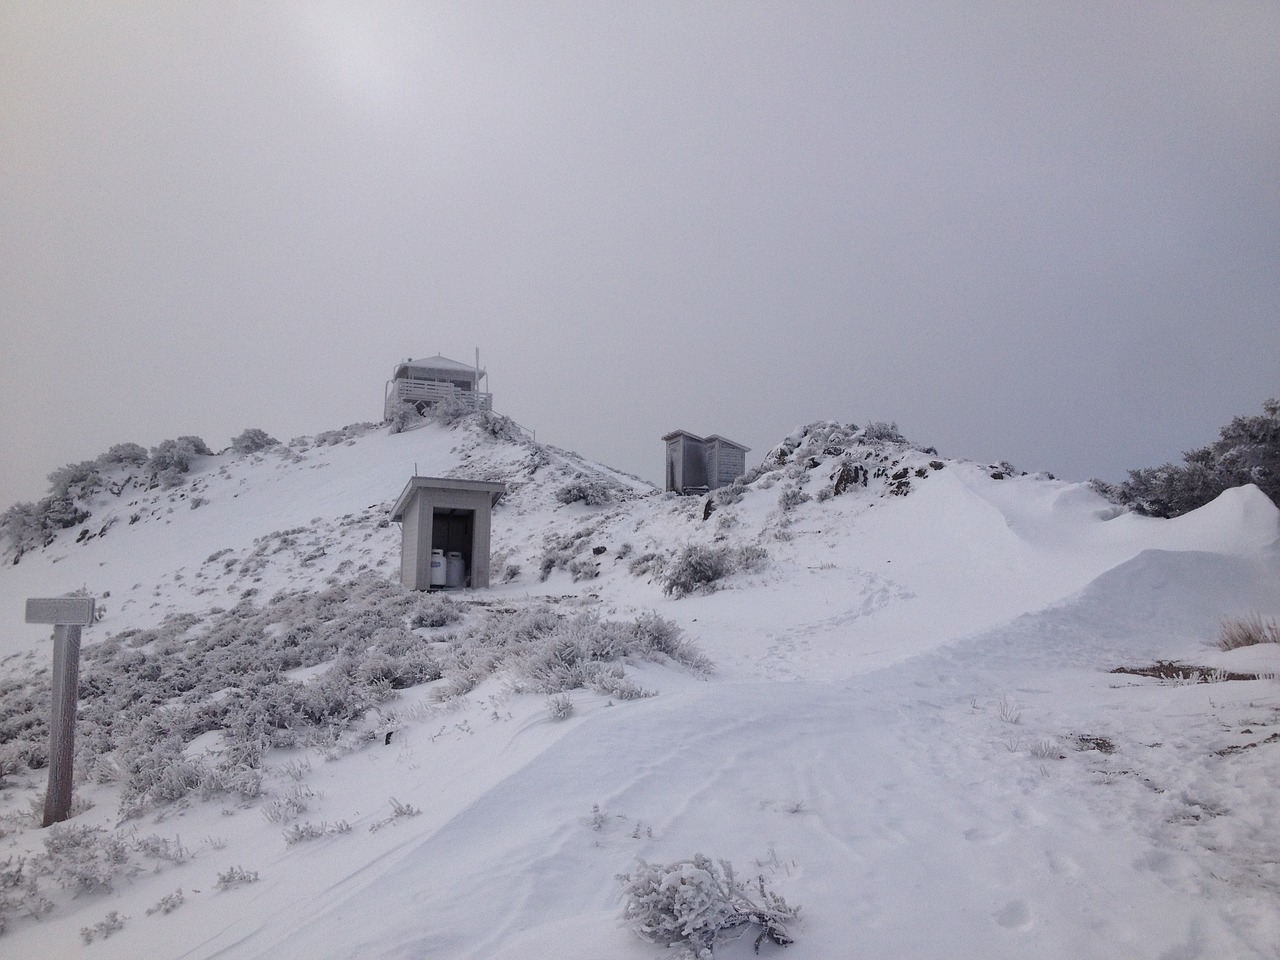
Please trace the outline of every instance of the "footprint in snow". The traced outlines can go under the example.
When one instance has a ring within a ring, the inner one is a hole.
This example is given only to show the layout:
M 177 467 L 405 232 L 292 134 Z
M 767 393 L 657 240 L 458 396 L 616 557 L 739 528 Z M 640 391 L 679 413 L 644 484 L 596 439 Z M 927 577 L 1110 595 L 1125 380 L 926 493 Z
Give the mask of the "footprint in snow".
M 1011 929 L 1028 930 L 1033 924 L 1033 917 L 1029 906 L 1024 900 L 1015 900 L 1010 902 L 993 914 L 994 918 L 1000 926 Z

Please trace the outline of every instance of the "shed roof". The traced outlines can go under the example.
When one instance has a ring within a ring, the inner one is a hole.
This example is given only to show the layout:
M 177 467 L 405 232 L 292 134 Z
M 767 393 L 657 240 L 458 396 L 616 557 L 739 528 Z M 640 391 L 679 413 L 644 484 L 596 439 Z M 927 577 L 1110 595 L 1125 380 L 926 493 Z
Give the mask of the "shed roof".
M 719 435 L 713 434 L 706 437 L 706 442 L 717 442 L 722 445 L 726 446 L 730 446 L 745 452 L 751 449 L 746 446 Z
M 499 482 L 468 480 L 464 479 L 415 476 L 411 478 L 394 505 L 391 512 L 391 520 L 398 522 L 402 520 L 411 498 L 418 489 L 429 488 L 450 491 L 489 493 L 491 506 L 496 505 L 506 491 L 506 484 Z
M 724 446 L 729 446 L 745 452 L 751 448 L 716 434 L 709 435 L 704 438 L 682 429 L 678 429 L 663 436 L 661 440 L 668 442 L 678 437 L 685 437 L 700 443 L 717 443 Z
M 679 436 L 683 436 L 699 442 L 703 442 L 704 438 L 693 434 L 688 431 L 682 429 L 678 429 L 665 435 L 661 439 L 664 441 L 669 441 Z

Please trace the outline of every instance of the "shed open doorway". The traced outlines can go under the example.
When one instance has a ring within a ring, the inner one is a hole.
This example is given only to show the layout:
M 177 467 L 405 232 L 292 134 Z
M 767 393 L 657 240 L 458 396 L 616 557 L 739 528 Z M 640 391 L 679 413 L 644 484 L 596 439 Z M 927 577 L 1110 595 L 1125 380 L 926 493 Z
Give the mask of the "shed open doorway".
M 392 509 L 391 520 L 402 523 L 402 548 L 401 581 L 407 588 L 418 590 L 469 586 L 479 588 L 489 587 L 489 568 L 491 509 L 507 490 L 503 483 L 432 477 L 412 477 Z
M 433 567 L 431 581 L 433 587 L 445 586 L 449 587 L 470 586 L 474 575 L 474 548 L 476 513 L 474 509 L 435 507 L 432 512 L 431 561 Z M 455 572 L 454 566 L 450 561 L 455 557 L 461 560 L 460 574 Z M 438 572 L 435 566 L 438 558 L 444 565 Z

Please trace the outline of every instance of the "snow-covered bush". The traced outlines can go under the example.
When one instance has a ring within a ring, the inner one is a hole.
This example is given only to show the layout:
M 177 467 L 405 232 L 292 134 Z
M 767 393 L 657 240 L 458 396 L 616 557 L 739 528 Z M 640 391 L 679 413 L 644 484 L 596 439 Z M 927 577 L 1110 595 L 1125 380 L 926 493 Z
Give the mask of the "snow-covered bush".
M 646 552 L 632 559 L 628 565 L 628 572 L 634 576 L 642 577 L 660 573 L 666 563 L 666 558 L 655 552 Z
M 462 613 L 454 602 L 447 597 L 436 594 L 429 594 L 419 602 L 411 620 L 411 625 L 415 628 L 434 628 L 446 626 L 462 619 Z
M 82 649 L 76 768 L 79 776 L 119 784 L 121 815 L 129 817 L 191 797 L 230 794 L 246 801 L 262 794 L 265 759 L 272 748 L 312 744 L 327 749 L 357 728 L 367 711 L 408 687 L 432 683 L 434 700 L 464 696 L 486 678 L 502 672 L 516 688 L 549 696 L 585 687 L 622 701 L 646 694 L 624 676 L 626 659 L 670 660 L 700 672 L 711 667 L 673 624 L 652 613 L 621 622 L 588 615 L 568 616 L 545 604 L 493 609 L 409 591 L 396 582 L 369 574 L 319 590 L 279 594 L 263 605 L 247 598 L 231 609 L 172 616 L 153 629 L 127 629 Z M 0 772 L 8 774 L 47 766 L 49 677 L 34 670 L 0 679 Z M 211 731 L 219 734 L 201 754 L 188 750 L 192 741 Z M 410 625 L 457 625 L 424 638 L 412 632 Z M 316 668 L 304 681 L 287 675 L 301 668 Z
M 699 672 L 710 670 L 710 664 L 682 635 L 679 627 L 656 614 L 644 614 L 631 623 L 603 620 L 594 614 L 584 613 L 568 619 L 558 618 L 539 624 L 537 633 L 531 633 L 525 641 L 510 639 L 504 644 L 516 651 L 511 662 L 510 681 L 515 689 L 550 694 L 582 688 L 591 688 L 624 699 L 636 699 L 644 693 L 626 681 L 621 661 L 628 657 L 649 660 L 669 659 Z
M 129 442 L 114 445 L 96 459 L 99 467 L 105 470 L 119 465 L 138 466 L 145 464 L 149 456 L 147 449 L 139 444 Z
M 1251 616 L 1224 620 L 1221 625 L 1217 642 L 1218 647 L 1224 651 L 1264 643 L 1280 643 L 1280 624 L 1274 619 L 1264 620 L 1260 614 L 1255 613 Z
M 591 689 L 600 694 L 624 701 L 643 699 L 656 696 L 656 691 L 642 688 L 625 676 L 625 672 L 621 664 L 615 664 L 599 671 L 590 682 Z
M 264 431 L 258 428 L 248 428 L 232 440 L 231 447 L 234 452 L 240 454 L 248 454 L 257 452 L 279 444 L 278 440 L 270 436 Z
M 872 421 L 864 427 L 862 436 L 866 441 L 879 442 L 908 443 L 895 422 Z
M 711 496 L 714 503 L 720 506 L 727 506 L 735 504 L 742 500 L 745 489 L 742 478 L 737 478 L 730 484 L 718 488 L 712 492 Z
M 192 461 L 201 456 L 211 456 L 212 452 L 201 438 L 194 436 L 182 436 L 175 439 L 165 440 L 151 449 L 149 457 L 143 469 L 150 474 L 152 481 L 165 488 L 177 486 L 184 482 L 184 476 L 189 470 Z
M 617 878 L 623 883 L 623 922 L 646 941 L 668 947 L 682 947 L 684 957 L 700 959 L 712 957 L 715 945 L 742 933 L 744 928 L 759 927 L 754 946 L 757 951 L 764 940 L 784 947 L 794 941 L 785 925 L 798 918 L 799 908 L 790 906 L 781 896 L 768 889 L 761 875 L 752 890 L 736 879 L 731 863 L 713 860 L 700 854 L 661 866 L 638 859 L 634 870 Z
M 812 499 L 810 495 L 797 487 L 788 485 L 781 492 L 778 499 L 778 505 L 780 510 L 785 513 L 802 503 L 807 502 Z
M 569 562 L 568 569 L 573 582 L 594 579 L 600 575 L 600 565 L 598 560 L 585 559 L 575 559 Z
M 694 592 L 711 592 L 715 590 L 719 581 L 736 572 L 757 570 L 768 556 L 765 550 L 759 546 L 727 547 L 716 547 L 700 544 L 690 544 L 681 550 L 677 556 L 662 569 L 661 578 L 664 593 L 678 598 Z
M 181 888 L 178 888 L 174 893 L 165 895 L 155 904 L 147 909 L 147 915 L 152 915 L 157 914 L 166 915 L 177 909 L 185 903 L 185 897 Z
M 581 502 L 591 506 L 604 505 L 612 500 L 612 489 L 602 480 L 595 478 L 588 478 L 580 476 L 557 489 L 555 496 L 558 502 L 565 504 Z
M 240 865 L 235 865 L 220 873 L 214 886 L 220 890 L 225 890 L 259 881 L 259 874 L 255 871 L 246 871 Z
M 423 418 L 414 405 L 405 401 L 399 401 L 394 406 L 388 419 L 389 429 L 389 434 L 397 434 L 407 429 L 411 426 L 422 422 Z
M 1254 483 L 1275 503 L 1280 506 L 1280 400 L 1270 399 L 1263 404 L 1263 416 L 1236 417 L 1220 430 L 1219 439 L 1208 446 L 1183 453 L 1184 465 L 1168 463 L 1155 467 L 1130 470 L 1127 480 L 1115 485 L 1095 480 L 1093 487 L 1112 501 L 1129 507 L 1141 514 L 1167 518 L 1179 516 L 1206 504 L 1229 488 Z
M 59 890 L 65 891 L 62 898 L 73 898 L 82 894 L 109 891 L 141 874 L 159 871 L 166 864 L 179 863 L 191 854 L 180 843 L 153 835 L 140 839 L 94 827 L 71 824 L 55 824 L 43 836 L 43 851 L 27 856 L 0 860 L 0 933 L 4 932 L 8 923 L 17 916 L 38 917 L 52 909 Z M 153 862 L 148 864 L 138 862 L 139 857 Z
M 74 526 L 89 518 L 90 512 L 70 497 L 47 497 L 38 502 L 23 502 L 15 503 L 0 515 L 0 535 L 13 556 L 13 563 L 17 563 L 26 551 L 45 546 L 52 542 L 58 530 Z
M 376 424 L 369 422 L 356 422 L 335 430 L 324 431 L 315 435 L 311 440 L 317 446 L 333 446 L 353 440 L 365 435 L 376 428 Z
M 523 443 L 528 439 L 515 421 L 505 415 L 483 410 L 472 415 L 472 419 L 479 430 L 486 435 L 494 439 L 518 443 Z
M 561 721 L 567 719 L 573 715 L 574 707 L 571 697 L 567 692 L 548 697 L 546 703 L 549 717 L 554 721 Z
M 85 498 L 101 487 L 103 482 L 97 461 L 87 460 L 77 463 L 69 464 L 56 470 L 48 475 L 50 495 L 54 500 Z
M 339 820 L 332 824 L 323 821 L 318 825 L 311 822 L 293 825 L 284 832 L 284 837 L 287 847 L 299 842 L 335 836 L 351 832 L 351 825 L 346 820 Z
M 402 819 L 418 816 L 422 812 L 420 808 L 415 808 L 411 804 L 399 802 L 395 797 L 390 797 L 389 801 L 392 807 L 392 813 L 386 818 L 376 821 L 370 825 L 370 832 L 375 832 Z
M 85 926 L 80 929 L 81 940 L 86 944 L 90 944 L 96 939 L 105 939 L 124 928 L 126 917 L 121 917 L 118 911 L 112 910 L 101 920 L 91 926 Z

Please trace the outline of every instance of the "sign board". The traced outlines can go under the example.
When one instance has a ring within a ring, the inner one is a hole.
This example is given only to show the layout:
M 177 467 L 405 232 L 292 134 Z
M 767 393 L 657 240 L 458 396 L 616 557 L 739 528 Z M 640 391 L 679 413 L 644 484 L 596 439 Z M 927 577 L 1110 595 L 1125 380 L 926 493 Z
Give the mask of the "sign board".
M 91 597 L 64 597 L 60 598 L 39 598 L 26 600 L 25 623 L 40 624 L 86 626 L 94 622 L 95 600 Z

